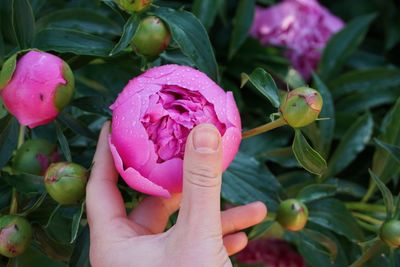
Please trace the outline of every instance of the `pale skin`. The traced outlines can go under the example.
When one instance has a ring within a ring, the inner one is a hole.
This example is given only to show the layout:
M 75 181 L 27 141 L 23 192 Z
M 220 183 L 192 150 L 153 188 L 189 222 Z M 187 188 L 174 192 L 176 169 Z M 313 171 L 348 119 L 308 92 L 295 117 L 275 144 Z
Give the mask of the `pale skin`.
M 220 134 L 214 126 L 207 124 L 200 125 L 194 128 L 188 137 L 185 151 L 184 164 L 183 193 L 174 195 L 169 199 L 150 196 L 146 198 L 127 215 L 121 194 L 117 187 L 118 175 L 114 167 L 113 161 L 108 145 L 109 123 L 106 122 L 101 132 L 94 159 L 94 163 L 87 189 L 87 210 L 91 236 L 90 260 L 93 267 L 123 266 L 128 267 L 188 267 L 222 267 L 232 266 L 229 256 L 241 251 L 247 244 L 247 236 L 242 230 L 260 222 L 266 217 L 266 208 L 263 203 L 257 202 L 223 211 L 220 210 L 220 204 L 222 153 Z M 179 214 L 176 224 L 165 232 L 169 216 L 179 209 Z

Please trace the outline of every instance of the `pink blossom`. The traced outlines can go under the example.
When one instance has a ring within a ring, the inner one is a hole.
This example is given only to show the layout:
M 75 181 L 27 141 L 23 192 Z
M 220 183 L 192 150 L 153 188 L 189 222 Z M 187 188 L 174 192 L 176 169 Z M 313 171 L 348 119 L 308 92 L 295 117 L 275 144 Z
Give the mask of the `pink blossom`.
M 211 123 L 217 127 L 222 137 L 223 159 L 223 169 L 226 169 L 237 153 L 241 138 L 241 124 L 239 112 L 231 92 L 224 92 L 220 87 L 204 74 L 190 67 L 174 65 L 166 65 L 160 67 L 156 67 L 131 80 L 120 94 L 111 108 L 113 112 L 112 131 L 109 141 L 111 150 L 117 170 L 129 186 L 141 192 L 158 196 L 169 197 L 171 193 L 181 192 L 182 184 L 182 167 L 185 144 L 190 130 L 200 123 Z
M 11 79 L 4 88 L 0 91 L 0 95 L 3 99 L 4 104 L 7 110 L 18 119 L 20 124 L 29 126 L 31 128 L 48 123 L 55 119 L 61 109 L 68 103 L 73 91 L 74 82 L 68 65 L 58 57 L 48 53 L 37 51 L 29 51 L 18 60 L 16 67 Z M 68 72 L 65 76 L 65 72 Z
M 250 33 L 253 37 L 258 38 L 263 45 L 269 44 L 287 47 L 286 55 L 290 60 L 295 68 L 302 74 L 304 78 L 308 79 L 312 71 L 315 70 L 320 59 L 321 53 L 331 36 L 342 28 L 344 24 L 342 20 L 332 14 L 325 8 L 320 5 L 317 0 L 285 0 L 280 3 L 267 8 L 257 7 L 252 27 Z
M 278 239 L 257 239 L 249 242 L 248 246 L 241 252 L 236 256 L 237 262 L 245 264 L 262 264 L 267 267 L 305 267 L 305 263 L 303 259 L 286 241 Z

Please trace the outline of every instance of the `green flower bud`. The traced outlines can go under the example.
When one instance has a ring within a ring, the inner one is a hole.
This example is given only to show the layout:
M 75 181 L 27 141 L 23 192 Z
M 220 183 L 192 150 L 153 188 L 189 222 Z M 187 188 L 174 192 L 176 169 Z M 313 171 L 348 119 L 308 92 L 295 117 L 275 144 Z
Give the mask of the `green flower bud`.
M 400 247 L 400 221 L 398 220 L 389 220 L 382 225 L 380 229 L 380 236 L 381 240 L 385 242 L 387 245 L 391 247 L 396 248 Z
M 157 56 L 167 48 L 169 44 L 171 36 L 169 30 L 162 20 L 154 16 L 150 16 L 141 21 L 135 34 L 132 40 L 132 48 L 137 54 L 142 55 L 149 58 L 153 58 Z
M 47 170 L 44 179 L 45 186 L 47 191 L 52 198 L 59 203 L 65 205 L 71 204 L 75 204 L 82 200 L 85 196 L 86 186 L 88 178 L 88 173 L 86 169 L 78 164 L 66 162 L 58 162 L 60 163 L 51 164 Z
M 17 151 L 14 157 L 12 166 L 15 171 L 27 173 L 35 175 L 43 175 L 48 167 L 51 163 L 56 162 L 60 160 L 60 154 L 58 153 L 56 145 L 52 144 L 47 141 L 43 139 L 33 139 L 25 142 Z
M 63 73 L 63 77 L 66 81 L 66 85 L 61 85 L 57 87 L 54 97 L 54 104 L 56 108 L 59 112 L 63 110 L 69 103 L 71 100 L 73 96 L 75 85 L 75 79 L 72 71 L 67 63 L 63 62 L 63 67 L 62 71 Z
M 310 124 L 315 121 L 318 117 L 323 105 L 323 100 L 319 92 L 311 88 L 305 87 L 301 87 L 288 92 L 281 103 L 279 110 L 281 114 L 283 119 L 287 122 L 287 124 L 294 128 L 298 128 L 306 126 Z
M 32 237 L 32 228 L 28 221 L 24 218 L 19 216 L 13 215 L 7 215 L 0 218 L 0 254 L 6 257 L 15 257 L 21 254 L 29 247 Z
M 303 203 L 298 200 L 294 199 L 289 199 L 282 202 L 279 207 L 277 213 L 276 219 L 282 227 L 290 231 L 298 231 L 303 229 L 307 222 L 308 218 L 308 209 Z
M 140 12 L 147 8 L 151 5 L 152 1 L 150 0 L 114 0 L 115 3 L 123 10 L 129 13 L 138 12 Z

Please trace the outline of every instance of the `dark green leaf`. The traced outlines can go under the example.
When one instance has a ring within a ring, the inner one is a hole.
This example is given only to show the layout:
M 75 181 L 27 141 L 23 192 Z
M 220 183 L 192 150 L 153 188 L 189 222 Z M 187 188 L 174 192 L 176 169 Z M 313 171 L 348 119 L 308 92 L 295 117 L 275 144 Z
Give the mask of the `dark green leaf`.
M 400 147 L 398 146 L 396 146 L 383 142 L 376 138 L 374 138 L 375 143 L 380 147 L 384 149 L 400 164 Z
M 15 118 L 14 118 L 10 116 L 7 116 L 0 120 L 0 169 L 5 166 L 8 161 L 11 157 L 13 152 L 16 148 L 18 140 L 18 124 Z
M 379 240 L 376 241 L 376 242 L 363 253 L 360 258 L 359 258 L 348 267 L 360 267 L 364 266 L 364 264 L 381 250 L 384 244 Z
M 67 52 L 80 55 L 103 56 L 107 56 L 113 47 L 115 45 L 110 41 L 101 37 L 75 30 L 65 29 L 45 29 L 37 33 L 35 40 L 35 47 L 42 50 L 49 51 L 54 51 L 62 53 L 66 53 Z
M 379 147 L 375 151 L 373 158 L 372 168 L 372 172 L 376 174 L 382 181 L 385 185 L 389 180 L 398 175 L 400 171 L 400 167 L 397 161 L 384 149 Z M 378 138 L 380 141 L 388 143 L 396 146 L 400 146 L 400 98 L 398 98 L 396 103 L 392 109 L 388 113 L 384 121 L 386 122 L 383 126 L 382 134 Z
M 11 188 L 8 184 L 3 184 L 3 179 L 1 175 L 0 178 L 0 211 L 6 207 L 10 204 L 11 194 L 12 189 Z
M 343 170 L 355 159 L 359 152 L 363 150 L 370 139 L 372 134 L 373 128 L 373 121 L 371 116 L 368 112 L 355 121 L 345 134 L 342 136 L 341 141 L 335 150 L 329 161 L 328 170 L 325 177 L 333 176 Z
M 0 74 L 0 90 L 10 81 L 14 72 L 16 66 L 16 62 L 17 54 L 15 54 L 9 58 L 3 65 Z
M 1 98 L 0 99 L 0 120 L 4 118 L 8 113 L 8 112 L 5 107 Z
M 5 52 L 5 46 L 4 41 L 3 34 L 1 30 L 1 19 L 0 22 L 0 67 L 3 63 Z M 0 83 L 1 84 L 1 81 Z M 1 86 L 0 87 L 1 89 Z
M 327 167 L 326 162 L 317 151 L 316 151 L 309 145 L 307 141 L 304 137 L 299 129 L 295 129 L 295 137 L 293 143 L 292 148 L 297 160 L 303 168 L 310 172 L 318 175 L 322 175 L 325 171 Z
M 339 70 L 346 62 L 351 55 L 358 47 L 362 42 L 368 30 L 368 28 L 372 21 L 375 19 L 376 15 L 365 15 L 356 18 L 349 22 L 346 27 L 332 37 L 325 48 L 319 65 L 320 75 L 323 80 L 327 80 L 334 76 Z
M 79 98 L 74 99 L 72 103 L 71 104 L 76 107 L 77 107 L 82 110 L 89 112 L 98 114 L 104 116 L 110 116 L 111 114 L 109 107 L 112 104 L 111 101 L 100 95 L 96 95 L 92 96 L 87 96 Z
M 309 229 L 304 229 L 304 233 L 305 237 L 315 242 L 316 242 L 328 252 L 331 260 L 334 261 L 336 258 L 338 253 L 338 249 L 336 243 L 331 239 L 327 236 L 318 231 L 313 230 Z
M 308 205 L 309 211 L 309 222 L 313 223 L 345 237 L 350 240 L 356 242 L 363 240 L 363 233 L 357 224 L 356 220 L 354 219 L 352 215 L 341 201 L 334 199 L 322 199 L 322 200 L 313 202 Z
M 338 194 L 344 194 L 352 196 L 357 198 L 361 198 L 365 195 L 366 191 L 366 189 L 362 186 L 356 183 L 349 181 L 341 179 L 330 179 L 325 182 L 328 184 L 330 184 L 335 186 Z
M 391 192 L 381 180 L 378 176 L 377 176 L 370 170 L 369 169 L 369 173 L 371 177 L 376 184 L 380 191 L 383 197 L 383 200 L 386 208 L 387 218 L 391 218 L 392 217 L 392 213 L 394 210 L 394 201 L 393 196 Z
M 333 101 L 332 96 L 329 90 L 319 77 L 313 73 L 313 78 L 316 89 L 319 91 L 323 99 L 323 106 L 319 117 L 323 118 L 327 118 L 329 119 L 319 121 L 318 124 L 320 132 L 320 138 L 319 138 L 322 143 L 321 148 L 323 149 L 322 154 L 325 156 L 329 154 L 331 144 L 333 139 L 335 126 L 335 109 Z
M 94 133 L 82 122 L 70 115 L 64 112 L 60 114 L 58 118 L 60 122 L 61 122 L 70 129 L 77 134 L 82 135 L 91 139 L 95 140 L 96 138 Z
M 248 233 L 248 238 L 250 239 L 254 239 L 258 237 L 260 237 L 270 229 L 275 224 L 277 224 L 277 222 L 273 220 L 265 220 L 259 224 L 253 227 L 253 228 L 249 234 Z
M 51 259 L 45 254 L 40 251 L 36 246 L 32 245 L 29 249 L 21 255 L 15 258 L 13 258 L 13 262 L 8 265 L 7 267 L 26 267 L 30 266 L 35 267 L 65 267 L 69 266 L 65 263 L 57 261 Z
M 44 180 L 43 176 L 39 176 L 26 173 L 19 173 L 21 174 L 10 175 L 4 174 L 4 179 L 10 186 L 15 187 L 18 192 L 29 193 L 38 193 L 45 192 L 44 181 Z
M 130 44 L 140 22 L 140 17 L 135 14 L 132 14 L 131 16 L 125 24 L 123 30 L 122 35 L 120 39 L 116 45 L 113 48 L 109 54 L 111 56 L 115 55 L 123 50 Z
M 264 70 L 260 68 L 257 68 L 249 75 L 243 73 L 242 76 L 242 84 L 247 82 L 248 81 L 262 94 L 269 100 L 274 107 L 278 108 L 280 105 L 279 97 L 278 93 L 278 89 L 271 75 Z
M 36 200 L 29 206 L 24 208 L 19 214 L 19 215 L 24 217 L 35 211 L 35 210 L 41 206 L 45 199 L 47 195 L 47 192 L 45 192 L 36 198 Z
M 255 0 L 239 0 L 236 10 L 235 16 L 233 20 L 233 29 L 230 44 L 228 57 L 231 58 L 233 57 L 244 42 L 248 36 L 248 33 L 253 21 L 254 12 L 255 8 Z
M 70 262 L 70 267 L 90 267 L 89 257 L 90 235 L 89 229 L 87 225 L 83 230 L 78 237 Z
M 305 187 L 299 192 L 296 198 L 300 200 L 305 203 L 310 202 L 324 198 L 334 196 L 337 191 L 337 190 L 336 186 L 328 184 L 313 184 Z
M 208 31 L 213 24 L 217 14 L 219 10 L 223 4 L 225 0 L 195 0 L 193 3 L 193 12 L 202 23 L 204 26 Z
M 86 8 L 67 8 L 65 9 L 57 10 L 42 17 L 37 21 L 36 26 L 38 30 L 45 28 L 57 28 L 74 29 L 76 30 L 99 35 L 107 34 L 112 35 L 119 35 L 121 32 L 121 27 L 115 22 L 107 17 L 96 11 Z
M 400 86 L 400 70 L 396 68 L 375 68 L 371 69 L 361 70 L 356 70 L 346 73 L 334 80 L 330 83 L 330 87 L 335 98 L 338 98 L 348 94 L 356 92 L 358 93 L 363 92 L 367 93 L 374 90 L 380 90 L 385 89 L 391 87 L 396 87 Z
M 71 244 L 75 242 L 77 238 L 79 229 L 80 227 L 82 216 L 85 209 L 85 201 L 83 201 L 80 207 L 77 212 L 73 215 L 72 221 L 71 234 L 71 240 L 70 242 Z
M 280 184 L 269 170 L 261 166 L 260 163 L 253 158 L 239 152 L 236 157 L 227 170 L 223 173 L 222 195 L 227 201 L 237 204 L 244 204 L 256 201 L 261 201 L 267 204 L 270 211 L 276 210 L 278 203 L 278 195 L 281 189 Z
M 154 14 L 162 19 L 169 26 L 173 39 L 180 48 L 182 52 L 194 62 L 200 71 L 204 72 L 214 80 L 218 80 L 218 68 L 212 47 L 206 31 L 201 23 L 191 12 L 175 10 L 168 8 L 157 8 L 154 12 Z
M 69 146 L 68 141 L 63 133 L 63 132 L 60 126 L 57 122 L 55 122 L 57 137 L 59 143 L 64 156 L 67 161 L 72 162 L 71 152 Z
M 30 48 L 34 37 L 35 29 L 35 20 L 32 8 L 28 0 L 12 0 L 12 26 L 15 33 L 15 36 L 19 46 L 22 49 Z

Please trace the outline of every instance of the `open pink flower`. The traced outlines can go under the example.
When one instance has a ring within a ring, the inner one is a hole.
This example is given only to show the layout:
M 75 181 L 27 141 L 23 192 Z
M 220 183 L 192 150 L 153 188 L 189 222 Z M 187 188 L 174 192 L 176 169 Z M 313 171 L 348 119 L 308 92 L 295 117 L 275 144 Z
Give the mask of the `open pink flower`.
M 169 197 L 171 193 L 181 192 L 182 184 L 182 171 L 184 150 L 187 137 L 191 129 L 202 123 L 211 123 L 218 128 L 222 136 L 223 158 L 223 168 L 226 169 L 237 153 L 241 138 L 241 122 L 238 110 L 231 92 L 224 92 L 220 87 L 204 74 L 190 67 L 174 65 L 166 65 L 160 67 L 156 67 L 131 80 L 120 94 L 111 108 L 113 112 L 112 127 L 112 132 L 110 136 L 110 146 L 117 170 L 129 186 L 141 192 L 158 196 Z
M 7 110 L 18 119 L 20 124 L 29 126 L 31 128 L 48 123 L 55 119 L 58 114 L 68 103 L 72 95 L 74 88 L 74 81 L 72 73 L 69 67 L 63 60 L 58 57 L 48 53 L 37 51 L 29 51 L 18 60 L 15 70 L 10 80 L 3 89 L 0 89 L 0 95 L 3 99 L 4 104 Z
M 315 70 L 320 59 L 321 53 L 331 36 L 342 28 L 344 24 L 341 19 L 333 15 L 325 8 L 320 5 L 317 0 L 285 0 L 280 3 L 267 8 L 257 7 L 252 27 L 250 33 L 254 37 L 259 39 L 262 44 L 269 44 L 287 47 L 287 56 L 290 60 L 295 68 L 302 74 L 304 78 L 308 79 L 312 71 Z

